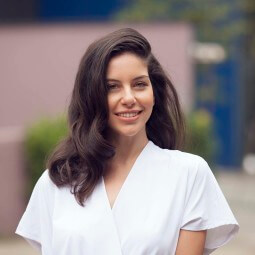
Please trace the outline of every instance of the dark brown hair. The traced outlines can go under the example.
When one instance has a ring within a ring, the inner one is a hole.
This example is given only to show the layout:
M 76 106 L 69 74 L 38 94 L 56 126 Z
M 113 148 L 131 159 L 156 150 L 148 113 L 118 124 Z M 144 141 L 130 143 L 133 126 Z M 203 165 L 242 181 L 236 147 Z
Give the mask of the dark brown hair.
M 124 28 L 111 33 L 92 43 L 88 48 L 81 60 L 77 74 L 68 111 L 69 136 L 59 144 L 48 160 L 47 165 L 51 179 L 58 186 L 69 185 L 79 204 L 84 205 L 84 202 L 90 195 L 103 174 L 105 162 L 114 156 L 115 152 L 115 148 L 107 141 L 108 115 L 106 72 L 109 61 L 114 56 L 129 52 L 134 54 L 145 60 L 148 66 L 148 73 L 152 84 L 155 101 L 152 113 L 146 125 L 147 138 L 152 141 L 161 148 L 172 149 L 179 149 L 182 144 L 184 136 L 184 124 L 177 94 L 174 87 L 159 63 L 152 53 L 150 45 L 146 38 L 135 30 L 130 28 Z

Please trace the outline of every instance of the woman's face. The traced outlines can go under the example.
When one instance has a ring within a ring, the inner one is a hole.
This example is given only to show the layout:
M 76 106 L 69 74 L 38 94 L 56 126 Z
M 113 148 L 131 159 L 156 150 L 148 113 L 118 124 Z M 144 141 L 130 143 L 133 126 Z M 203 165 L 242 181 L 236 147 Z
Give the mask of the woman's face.
M 132 53 L 124 53 L 111 59 L 108 66 L 106 75 L 108 90 L 108 102 L 109 116 L 108 125 L 111 131 L 116 135 L 127 136 L 146 135 L 145 125 L 151 115 L 154 103 L 154 98 L 152 86 L 149 78 L 147 65 L 144 60 Z

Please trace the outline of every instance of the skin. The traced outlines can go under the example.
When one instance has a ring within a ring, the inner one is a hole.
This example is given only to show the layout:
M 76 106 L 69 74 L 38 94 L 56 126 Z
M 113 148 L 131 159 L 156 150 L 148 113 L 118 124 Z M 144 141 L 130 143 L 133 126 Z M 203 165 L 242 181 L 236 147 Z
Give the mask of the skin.
M 205 247 L 206 232 L 207 234 L 206 230 L 202 231 L 189 231 L 180 229 L 179 237 L 176 251 L 175 255 L 203 255 L 204 245 Z
M 149 78 L 147 65 L 145 61 L 133 54 L 129 53 L 125 53 L 111 59 L 108 66 L 106 76 L 108 88 L 108 102 L 109 116 L 108 125 L 110 129 L 108 139 L 116 148 L 116 154 L 111 160 L 107 162 L 106 169 L 104 176 L 104 181 L 106 190 L 109 200 L 110 206 L 114 207 L 114 202 L 125 180 L 137 157 L 148 142 L 145 126 L 152 112 L 154 104 L 154 96 L 151 82 Z M 176 255 L 202 255 L 206 236 L 206 231 L 192 231 L 180 230 L 178 242 L 176 251 Z M 142 112 L 136 121 L 128 123 L 121 121 L 116 115 L 117 112 L 125 111 L 128 110 L 142 110 Z
M 143 147 L 147 144 L 148 140 L 145 128 L 146 123 L 151 115 L 154 103 L 153 89 L 149 77 L 146 63 L 140 58 L 133 54 L 127 53 L 112 58 L 108 65 L 106 79 L 107 77 L 108 91 L 108 102 L 109 116 L 108 125 L 111 131 L 108 138 L 115 147 L 116 145 L 116 154 L 112 162 L 126 163 L 131 160 L 139 154 Z M 116 116 L 116 112 L 127 111 L 129 110 L 142 110 L 142 112 L 137 120 L 131 123 L 127 123 L 121 120 Z M 127 146 L 130 150 L 126 150 Z

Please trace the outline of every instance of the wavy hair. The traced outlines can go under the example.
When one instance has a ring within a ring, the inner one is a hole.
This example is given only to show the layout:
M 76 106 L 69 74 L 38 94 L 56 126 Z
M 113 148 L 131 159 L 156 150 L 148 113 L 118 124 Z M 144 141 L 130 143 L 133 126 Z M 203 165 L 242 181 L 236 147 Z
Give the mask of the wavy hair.
M 183 143 L 184 137 L 184 122 L 176 90 L 165 72 L 158 61 L 152 53 L 150 44 L 145 37 L 135 30 L 130 28 L 124 28 L 113 32 L 97 40 L 90 45 L 81 60 L 76 77 L 68 112 L 68 116 L 69 134 L 55 149 L 48 159 L 47 166 L 51 180 L 55 183 L 58 187 L 68 185 L 75 197 L 78 203 L 83 206 L 85 201 L 91 194 L 104 172 L 106 161 L 115 155 L 115 148 L 111 145 L 107 139 L 108 121 L 108 114 L 106 74 L 108 64 L 112 57 L 128 52 L 135 54 L 147 62 L 149 78 L 152 84 L 155 101 L 152 113 L 146 124 L 146 131 L 148 139 L 152 141 L 161 148 L 172 149 L 180 149 Z

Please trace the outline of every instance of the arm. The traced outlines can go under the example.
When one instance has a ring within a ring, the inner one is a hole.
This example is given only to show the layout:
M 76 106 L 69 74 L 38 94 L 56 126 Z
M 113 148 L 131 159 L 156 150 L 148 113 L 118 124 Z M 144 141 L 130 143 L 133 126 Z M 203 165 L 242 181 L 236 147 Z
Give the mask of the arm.
M 200 231 L 189 231 L 181 229 L 179 235 L 179 237 L 176 251 L 175 255 L 203 255 L 204 248 L 206 236 L 206 230 Z

